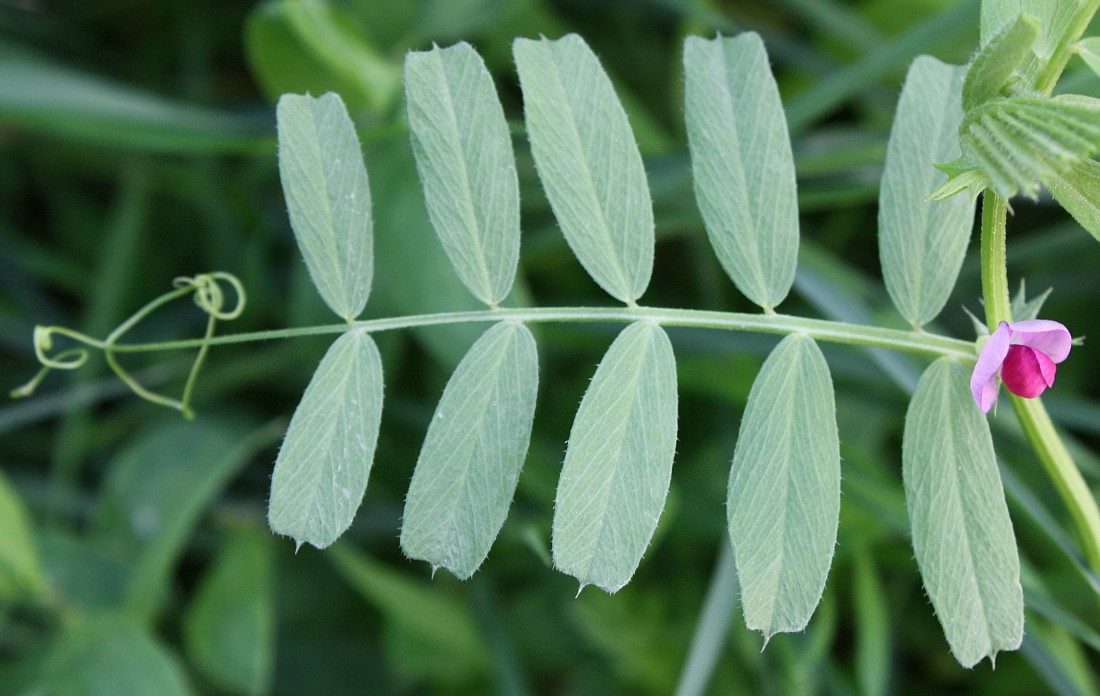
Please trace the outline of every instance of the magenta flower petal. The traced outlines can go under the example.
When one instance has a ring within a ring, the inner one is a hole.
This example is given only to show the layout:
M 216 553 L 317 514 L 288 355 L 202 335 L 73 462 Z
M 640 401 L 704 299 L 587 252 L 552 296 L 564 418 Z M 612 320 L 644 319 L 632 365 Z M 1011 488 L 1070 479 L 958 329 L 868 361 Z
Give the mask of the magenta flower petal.
M 1002 366 L 1001 377 L 1007 389 L 1014 394 L 1027 398 L 1036 398 L 1053 384 L 1056 371 L 1056 364 L 1043 353 L 1027 346 L 1012 345 Z
M 998 373 L 1009 351 L 1011 334 L 1011 329 L 1008 323 L 1002 321 L 995 332 L 991 335 L 979 355 L 970 384 L 972 393 L 977 403 L 983 412 L 989 412 L 996 400 L 998 389 Z
M 1055 363 L 1060 363 L 1066 359 L 1072 344 L 1072 338 L 1065 326 L 1057 322 L 1048 320 L 1029 320 L 1010 324 L 1011 344 L 1027 346 L 1040 352 Z
M 983 412 L 988 412 L 996 402 L 999 386 L 1002 380 L 1012 394 L 1033 399 L 1053 385 L 1057 369 L 1055 365 L 1065 360 L 1072 346 L 1072 337 L 1064 325 L 1051 320 L 1028 320 L 1010 324 L 1002 321 L 989 338 L 979 354 L 971 380 L 971 390 L 976 402 Z

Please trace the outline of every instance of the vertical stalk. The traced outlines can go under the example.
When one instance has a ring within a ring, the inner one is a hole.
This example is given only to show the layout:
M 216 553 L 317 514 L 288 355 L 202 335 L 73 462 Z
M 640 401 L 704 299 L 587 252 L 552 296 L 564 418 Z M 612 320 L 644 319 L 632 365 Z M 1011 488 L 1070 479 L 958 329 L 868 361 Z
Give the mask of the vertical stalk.
M 1069 512 L 1076 528 L 1085 559 L 1092 570 L 1100 575 L 1100 512 L 1097 503 L 1055 428 L 1040 399 L 1025 399 L 1011 394 L 1010 400 L 1027 438 Z M 992 332 L 1001 321 L 1012 321 L 1007 278 L 1005 233 L 1007 214 L 1007 203 L 1003 198 L 988 190 L 983 195 L 981 244 L 982 284 L 987 324 Z
M 990 331 L 995 331 L 1001 321 L 1012 322 L 1010 297 L 1007 278 L 1006 239 L 1007 204 L 1004 198 L 987 189 L 983 194 L 982 206 L 981 239 L 982 290 L 987 324 Z
M 720 554 L 706 594 L 686 661 L 677 686 L 676 696 L 700 696 L 705 693 L 729 634 L 729 628 L 739 596 L 739 586 L 733 554 L 728 537 L 723 531 L 720 541 Z

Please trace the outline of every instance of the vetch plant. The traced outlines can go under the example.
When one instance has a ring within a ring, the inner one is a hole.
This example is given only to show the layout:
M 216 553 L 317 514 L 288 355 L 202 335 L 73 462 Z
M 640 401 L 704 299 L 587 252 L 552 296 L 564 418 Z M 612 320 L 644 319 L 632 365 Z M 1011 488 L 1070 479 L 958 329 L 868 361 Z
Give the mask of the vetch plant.
M 784 111 L 762 38 L 751 31 L 732 37 L 688 38 L 684 46 L 685 114 L 695 195 L 711 246 L 733 285 L 761 311 L 744 314 L 642 304 L 655 264 L 655 224 L 645 166 L 616 89 L 582 37 L 514 41 L 513 53 L 523 97 L 526 133 L 540 181 L 569 247 L 589 275 L 617 303 L 604 307 L 516 307 L 503 304 L 513 291 L 520 254 L 520 203 L 512 139 L 490 75 L 476 51 L 466 43 L 407 55 L 404 79 L 408 127 L 431 222 L 460 281 L 485 309 L 362 320 L 372 288 L 374 229 L 369 180 L 352 120 L 338 95 L 284 95 L 278 105 L 279 167 L 292 227 L 311 279 L 339 324 L 213 336 L 214 321 L 237 315 L 223 310 L 221 281 L 233 284 L 243 306 L 243 290 L 226 274 L 199 276 L 145 308 L 104 340 L 52 326 L 35 333 L 43 370 L 79 368 L 86 347 L 104 351 L 111 366 L 139 395 L 188 413 L 190 385 L 180 401 L 150 393 L 117 362 L 125 354 L 189 348 L 203 356 L 210 346 L 306 335 L 337 334 L 305 390 L 275 461 L 268 516 L 272 531 L 321 549 L 331 545 L 352 525 L 370 478 L 383 410 L 383 363 L 373 335 L 384 331 L 464 323 L 488 325 L 450 377 L 428 429 L 405 500 L 400 542 L 404 554 L 467 579 L 480 567 L 505 522 L 528 451 L 540 378 L 534 324 L 551 322 L 624 324 L 595 370 L 572 424 L 556 491 L 551 540 L 555 568 L 612 594 L 631 581 L 656 530 L 674 474 L 678 422 L 677 356 L 668 326 L 781 335 L 752 386 L 733 451 L 727 490 L 727 523 L 745 622 L 766 636 L 805 629 L 821 599 L 837 543 L 843 468 L 833 382 L 820 342 L 890 349 L 933 359 L 915 389 L 905 421 L 901 467 L 913 545 L 922 578 L 953 655 L 964 667 L 1020 646 L 1025 626 L 1021 566 L 987 418 L 1003 380 L 1025 433 L 1075 521 L 1084 557 L 1093 572 L 1100 572 L 1100 511 L 1039 400 L 1070 348 L 1070 332 L 1055 321 L 1013 320 L 1008 295 L 1005 237 L 1009 197 L 1046 187 L 1089 233 L 1100 239 L 1100 100 L 1078 95 L 1050 95 L 1071 53 L 1094 58 L 1095 40 L 1080 41 L 1098 3 L 986 3 L 982 11 L 982 45 L 969 66 L 952 66 L 922 55 L 909 66 L 890 136 L 879 198 L 879 246 L 885 287 L 907 330 L 778 313 L 791 290 L 798 262 L 799 216 L 794 160 Z M 991 335 L 979 354 L 975 342 L 925 330 L 944 309 L 961 267 L 981 195 L 982 298 Z M 189 293 L 210 317 L 210 330 L 199 340 L 122 344 L 122 334 L 159 305 Z M 60 334 L 85 346 L 52 356 L 53 336 Z

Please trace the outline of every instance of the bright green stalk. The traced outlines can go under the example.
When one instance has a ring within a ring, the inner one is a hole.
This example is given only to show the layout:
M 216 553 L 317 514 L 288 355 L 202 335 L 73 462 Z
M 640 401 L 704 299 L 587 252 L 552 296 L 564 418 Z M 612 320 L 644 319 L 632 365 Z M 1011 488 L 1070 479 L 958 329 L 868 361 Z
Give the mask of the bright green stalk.
M 1026 399 L 1010 394 L 1010 400 L 1027 438 L 1070 513 L 1075 525 L 1086 561 L 1092 570 L 1100 575 L 1100 513 L 1096 501 L 1056 430 L 1040 399 Z M 983 195 L 981 251 L 983 293 L 987 325 L 994 331 L 1001 321 L 1012 322 L 1012 316 L 1008 290 L 1005 236 L 1007 205 L 1003 198 L 988 190 Z

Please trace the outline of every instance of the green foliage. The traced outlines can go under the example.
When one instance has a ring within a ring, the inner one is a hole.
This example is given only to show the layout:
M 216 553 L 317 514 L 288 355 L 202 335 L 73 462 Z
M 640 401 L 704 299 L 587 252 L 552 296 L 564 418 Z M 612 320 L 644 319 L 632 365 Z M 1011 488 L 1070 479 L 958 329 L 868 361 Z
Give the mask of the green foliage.
M 370 292 L 373 267 L 371 200 L 368 178 L 353 125 L 339 96 L 330 93 L 316 99 L 308 96 L 284 95 L 278 105 L 280 172 L 292 224 L 312 279 L 329 307 L 338 315 L 350 322 L 362 312 Z
M 602 359 L 583 398 L 574 421 L 556 495 L 553 535 L 553 555 L 555 567 L 579 579 L 582 588 L 591 583 L 612 593 L 630 581 L 655 530 L 667 495 L 676 440 L 677 400 L 675 360 L 668 337 L 659 325 L 649 322 L 635 322 L 622 331 Z
M 1045 0 L 983 0 L 981 18 L 981 43 L 983 50 L 1022 15 L 1035 18 L 1039 32 L 1030 54 L 1018 67 L 1022 87 L 1048 93 L 1068 57 L 1072 45 L 1080 36 L 1097 10 L 1096 0 L 1073 0 L 1066 2 L 1049 2 Z
M 248 431 L 232 421 L 197 420 L 192 422 L 170 421 L 150 430 L 115 458 L 104 481 L 91 532 L 93 538 L 114 557 L 124 559 L 130 566 L 124 600 L 129 610 L 148 617 L 166 597 L 167 582 L 187 542 L 193 534 L 200 516 L 246 462 L 256 445 L 247 437 Z
M 184 617 L 184 638 L 190 659 L 203 675 L 226 690 L 251 696 L 258 696 L 269 692 L 272 679 L 274 656 L 274 563 L 271 537 L 259 529 L 241 528 L 228 537 L 203 579 Z
M 1076 52 L 1089 67 L 1098 75 L 1100 75 L 1100 37 L 1090 37 L 1079 41 L 1075 48 Z
M 607 293 L 630 305 L 646 291 L 652 271 L 654 238 L 652 205 L 644 167 L 626 116 L 598 59 L 580 36 L 569 35 L 555 41 L 517 39 L 513 49 L 524 97 L 524 111 L 528 134 L 540 178 L 567 241 L 588 273 Z
M 879 250 L 886 287 L 894 304 L 905 319 L 916 327 L 924 326 L 938 315 L 948 300 L 963 262 L 973 223 L 973 201 L 960 196 L 943 201 L 928 200 L 941 174 L 927 164 L 952 159 L 960 152 L 956 130 L 963 114 L 959 105 L 964 69 L 941 63 L 934 58 L 922 56 L 911 65 L 902 92 L 890 137 L 880 191 L 879 208 Z
M 494 307 L 510 293 L 520 252 L 519 194 L 510 134 L 491 78 L 479 55 L 466 43 L 443 49 L 436 48 L 429 52 L 411 52 L 406 59 L 405 79 L 409 125 L 431 219 L 449 258 L 466 287 L 481 301 Z
M 963 157 L 939 166 L 953 177 L 935 195 L 943 198 L 969 188 L 974 196 L 987 187 L 1006 199 L 1020 192 L 1034 200 L 1041 184 L 1053 189 L 1067 173 L 1100 151 L 1096 126 L 1100 119 L 1100 101 L 1079 95 L 1061 95 L 1053 99 L 1048 97 L 1077 43 L 1097 9 L 1096 2 L 1045 2 L 1041 0 L 988 0 L 982 4 L 982 48 L 971 63 L 963 89 L 964 116 L 959 131 Z
M 407 556 L 444 567 L 463 580 L 473 574 L 484 560 L 507 515 L 528 448 L 538 387 L 537 353 L 534 338 L 523 324 L 504 322 L 494 325 L 475 343 L 451 377 L 432 418 L 407 495 L 400 544 Z
M 305 391 L 291 421 L 277 459 L 272 477 L 268 516 L 272 531 L 291 537 L 299 544 L 308 543 L 318 548 L 329 546 L 349 527 L 360 504 L 370 475 L 381 418 L 383 395 L 382 365 L 377 346 L 368 334 L 354 330 L 341 335 L 326 352 Z
M 803 631 L 820 600 L 834 552 L 840 503 L 840 458 L 833 391 L 828 366 L 814 340 L 794 333 L 783 340 L 769 355 L 750 393 L 733 458 L 727 501 L 729 532 L 734 549 L 746 625 L 763 632 L 766 640 L 778 632 Z
M 962 108 L 968 111 L 996 97 L 1007 96 L 1019 77 L 1016 70 L 1030 53 L 1038 35 L 1038 23 L 1028 15 L 1020 15 L 1016 20 L 991 39 L 978 54 L 968 68 L 962 88 Z
M 1082 227 L 1100 242 L 1100 163 L 1096 160 L 1083 160 L 1064 170 L 1056 169 L 1045 173 L 1044 183 L 1054 197 L 1074 218 Z
M 270 140 L 269 121 L 216 111 L 182 103 L 92 74 L 63 66 L 26 50 L 0 42 L 0 120 L 9 125 L 78 141 L 146 152 L 167 153 L 252 152 L 265 150 Z
M 0 474 L 0 528 L 5 532 L 0 538 L 0 597 L 9 601 L 36 595 L 42 592 L 44 585 L 39 557 L 35 544 L 31 523 L 24 504 L 16 490 Z
M 398 66 L 386 60 L 361 32 L 349 14 L 340 6 L 321 0 L 267 0 L 256 8 L 247 22 L 245 37 L 250 59 L 259 81 L 273 100 L 286 92 L 336 90 L 355 104 L 379 114 L 387 110 L 400 91 L 400 72 Z
M 862 694 L 873 695 L 889 693 L 890 656 L 892 651 L 888 599 L 882 578 L 869 552 L 857 552 L 853 569 L 852 593 L 853 609 L 856 623 L 857 679 Z
M 405 8 L 364 0 L 270 0 L 250 10 L 204 0 L 130 9 L 150 32 L 129 32 L 111 3 L 61 23 L 37 12 L 22 39 L 93 66 L 76 71 L 20 51 L 6 68 L 20 80 L 0 90 L 0 347 L 14 352 L 0 366 L 10 385 L 26 379 L 34 357 L 47 366 L 32 383 L 53 392 L 0 408 L 3 459 L 0 516 L 10 533 L 0 545 L 0 693 L 238 693 L 307 696 L 341 693 L 584 693 L 687 694 L 1094 691 L 1096 583 L 1074 547 L 1075 510 L 1065 514 L 1003 412 L 991 418 L 1020 547 L 1017 551 L 986 426 L 964 387 L 975 345 L 958 305 L 975 306 L 979 260 L 963 258 L 976 193 L 1036 193 L 1041 184 L 1098 239 L 1096 100 L 1049 94 L 1073 50 L 1088 62 L 1093 40 L 1080 38 L 1097 2 L 983 1 L 983 43 L 968 71 L 922 56 L 911 67 L 888 142 L 885 135 L 903 66 L 920 52 L 965 62 L 977 4 L 795 2 L 757 14 L 734 6 L 586 7 L 532 0 L 429 0 Z M 1051 206 L 1036 214 L 1025 201 L 1010 224 L 1011 272 L 1056 289 L 1043 311 L 1080 334 L 1095 333 L 1096 244 Z M 1094 386 L 1084 346 L 1059 368 L 1058 388 L 1044 399 L 1093 487 Z M 114 399 L 126 389 L 187 413 L 196 370 L 148 356 L 167 347 L 212 353 L 194 423 L 146 423 L 148 408 Z M 223 282 L 239 276 L 251 295 L 241 335 L 213 336 Z M 1019 644 L 1021 567 L 1029 627 L 1022 647 L 989 670 L 964 671 L 946 660 L 942 634 L 964 665 Z M 913 523 L 907 526 L 898 459 L 906 397 L 921 372 L 904 351 L 939 357 L 923 378 L 904 436 L 903 475 Z M 142 307 L 165 279 L 199 266 L 232 272 L 199 276 Z M 266 505 L 273 529 L 319 548 L 348 537 L 322 553 L 272 541 L 262 523 Z M 45 328 L 29 348 L 27 323 L 38 315 L 82 329 Z M 942 194 L 969 189 L 972 200 L 926 201 L 950 161 Z M 315 372 L 322 344 L 265 339 L 339 334 Z M 617 595 L 575 592 L 549 565 Z M 220 402 L 264 429 L 207 418 Z M 273 110 L 279 118 L 279 172 L 263 125 Z M 611 325 L 627 325 L 588 380 Z M 297 248 L 276 201 L 281 172 Z M 929 611 L 913 567 L 909 532 L 935 612 Z M 98 349 L 124 383 L 96 378 Z M 724 272 L 763 313 L 739 313 L 748 303 L 720 281 Z M 580 267 L 627 307 L 609 307 Z M 884 290 L 871 237 L 878 213 Z M 772 343 L 756 331 L 788 335 L 758 371 Z M 1016 320 L 1040 310 L 1020 292 Z M 166 301 L 190 295 L 208 316 Z M 386 428 L 380 428 L 383 362 L 387 381 Z M 143 308 L 99 341 L 129 305 Z M 897 330 L 891 301 L 914 330 Z M 827 341 L 877 346 L 865 354 Z M 300 396 L 280 450 L 274 445 Z M 9 566 L 26 580 L 5 586 Z
M 1064 95 L 1053 98 L 1012 97 L 988 101 L 966 113 L 960 126 L 960 139 L 964 154 L 989 181 L 989 186 L 1001 196 L 1010 197 L 1020 191 L 1034 199 L 1040 185 L 1100 151 L 1100 100 L 1073 95 Z
M 737 37 L 708 40 L 690 36 L 684 44 L 686 114 L 696 196 L 712 243 L 725 270 L 742 293 L 769 312 L 784 300 L 793 282 L 797 260 L 799 228 L 794 164 L 783 109 L 761 38 L 748 32 Z
M 987 422 L 975 408 L 967 386 L 968 373 L 961 364 L 942 358 L 931 365 L 920 380 L 906 417 L 903 447 L 903 473 L 914 549 L 924 583 L 953 653 L 962 665 L 970 668 L 986 656 L 995 657 L 998 651 L 1019 648 L 1023 635 L 1023 598 L 1020 583 L 1020 563 Z
M 373 150 L 373 154 L 387 165 L 372 178 L 376 199 L 387 203 L 378 205 L 376 246 L 378 291 L 372 305 L 380 314 L 403 316 L 436 312 L 483 309 L 483 304 L 470 293 L 456 275 L 430 224 L 422 190 L 418 183 L 414 157 L 404 142 Z M 482 327 L 468 324 L 415 329 L 416 336 L 436 362 L 452 368 L 459 363 L 465 351 L 481 334 Z M 516 299 L 523 297 L 523 283 L 516 283 L 510 302 L 523 303 Z
M 59 638 L 44 666 L 45 679 L 36 693 L 45 693 L 54 696 L 185 696 L 192 693 L 181 665 L 146 629 L 130 618 L 109 615 L 80 621 L 70 626 Z
M 444 683 L 463 682 L 483 670 L 487 659 L 486 650 L 474 620 L 466 606 L 443 594 L 423 581 L 385 567 L 369 557 L 343 544 L 332 547 L 329 557 L 335 567 L 364 598 L 383 612 L 389 621 L 388 648 L 398 664 L 408 671 L 410 676 L 426 672 Z

